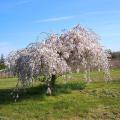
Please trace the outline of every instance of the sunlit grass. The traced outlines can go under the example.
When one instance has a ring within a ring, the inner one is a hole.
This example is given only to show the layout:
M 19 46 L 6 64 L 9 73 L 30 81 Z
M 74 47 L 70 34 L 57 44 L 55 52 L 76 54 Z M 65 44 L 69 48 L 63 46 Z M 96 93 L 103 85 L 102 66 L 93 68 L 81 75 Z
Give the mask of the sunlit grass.
M 116 119 L 114 120 L 120 119 L 120 69 L 115 69 L 111 71 L 111 75 L 113 79 L 113 81 L 109 83 L 105 83 L 103 80 L 103 76 L 102 72 L 92 72 L 91 76 L 93 80 L 95 81 L 89 84 L 85 84 L 83 81 L 83 74 L 81 73 L 72 73 L 70 79 L 65 80 L 64 82 L 63 77 L 59 77 L 57 80 L 54 94 L 51 96 L 47 96 L 45 92 L 47 87 L 42 83 L 38 81 L 33 87 L 27 88 L 27 92 L 20 94 L 20 97 L 17 102 L 14 102 L 14 101 L 10 95 L 10 93 L 15 86 L 16 84 L 17 78 L 1 79 L 0 80 L 0 119 L 5 120 L 59 120 L 83 120 L 81 119 L 90 120 L 95 120 L 99 119 L 103 120 Z

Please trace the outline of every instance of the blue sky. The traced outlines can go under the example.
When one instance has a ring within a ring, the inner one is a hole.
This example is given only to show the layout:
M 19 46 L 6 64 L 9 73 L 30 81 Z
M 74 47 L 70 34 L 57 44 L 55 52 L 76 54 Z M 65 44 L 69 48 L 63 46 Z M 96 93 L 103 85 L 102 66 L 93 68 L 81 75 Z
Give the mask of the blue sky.
M 30 42 L 36 42 L 39 35 L 39 41 L 41 37 L 44 37 L 39 33 L 43 32 L 55 32 L 59 33 L 61 31 L 59 30 L 68 29 L 76 25 L 77 24 L 81 24 L 81 25 L 91 29 L 101 36 L 101 42 L 104 47 L 105 45 L 105 48 L 110 49 L 114 51 L 120 50 L 120 0 L 0 0 L 0 54 L 2 53 L 6 55 L 7 54 L 12 50 L 15 50 L 26 47 Z

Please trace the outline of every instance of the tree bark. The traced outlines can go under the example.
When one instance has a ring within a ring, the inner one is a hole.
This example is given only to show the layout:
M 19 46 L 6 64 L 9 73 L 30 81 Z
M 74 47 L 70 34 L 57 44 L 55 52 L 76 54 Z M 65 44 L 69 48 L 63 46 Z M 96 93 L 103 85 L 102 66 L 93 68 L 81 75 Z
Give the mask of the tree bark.
M 52 75 L 51 77 L 51 81 L 49 81 L 47 91 L 46 93 L 49 95 L 51 95 L 53 92 L 55 88 L 55 85 L 56 75 Z
M 57 75 L 52 75 L 51 81 L 50 82 L 50 86 L 52 90 L 53 90 L 55 86 L 56 76 Z

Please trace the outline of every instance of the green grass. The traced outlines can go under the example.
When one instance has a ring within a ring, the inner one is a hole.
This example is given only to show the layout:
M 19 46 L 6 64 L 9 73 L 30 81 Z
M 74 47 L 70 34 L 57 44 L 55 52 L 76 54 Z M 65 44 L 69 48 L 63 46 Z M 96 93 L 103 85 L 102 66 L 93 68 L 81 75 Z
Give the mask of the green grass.
M 0 79 L 0 120 L 119 120 L 120 118 L 120 69 L 115 69 L 111 71 L 111 75 L 113 79 L 113 81 L 109 83 L 105 83 L 102 78 L 104 74 L 96 72 L 92 72 L 91 77 L 95 81 L 89 84 L 86 84 L 82 81 L 83 77 L 83 73 L 73 73 L 69 76 L 71 76 L 71 80 L 67 79 L 69 80 L 63 81 L 63 77 L 59 77 L 56 84 L 55 91 L 52 96 L 48 96 L 45 94 L 46 90 L 47 87 L 43 84 L 39 82 L 36 82 L 34 86 L 32 87 L 27 88 L 27 91 L 20 94 L 20 97 L 17 102 L 14 102 L 14 101 L 10 95 L 11 90 L 12 91 L 16 84 L 16 78 L 2 79 Z

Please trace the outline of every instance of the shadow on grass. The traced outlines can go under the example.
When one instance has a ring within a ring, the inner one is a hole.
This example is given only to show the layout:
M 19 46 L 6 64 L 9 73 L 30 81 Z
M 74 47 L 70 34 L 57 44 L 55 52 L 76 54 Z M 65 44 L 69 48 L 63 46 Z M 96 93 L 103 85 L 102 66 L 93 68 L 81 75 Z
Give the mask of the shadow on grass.
M 47 86 L 45 84 L 41 84 L 38 86 L 34 87 L 26 88 L 26 92 L 22 92 L 24 91 L 22 89 L 20 93 L 19 91 L 19 97 L 17 101 L 19 102 L 23 100 L 29 99 L 38 100 L 38 99 L 40 100 L 44 100 L 44 98 L 46 95 Z M 51 94 L 54 96 L 58 95 L 62 93 L 67 94 L 71 93 L 72 90 L 81 90 L 85 89 L 86 85 L 86 84 L 82 82 L 80 83 L 71 83 L 61 84 L 57 84 L 55 85 L 54 92 Z M 12 89 L 0 89 L 0 105 L 3 104 L 7 104 L 14 103 L 14 100 L 12 95 L 9 94 L 14 90 Z

